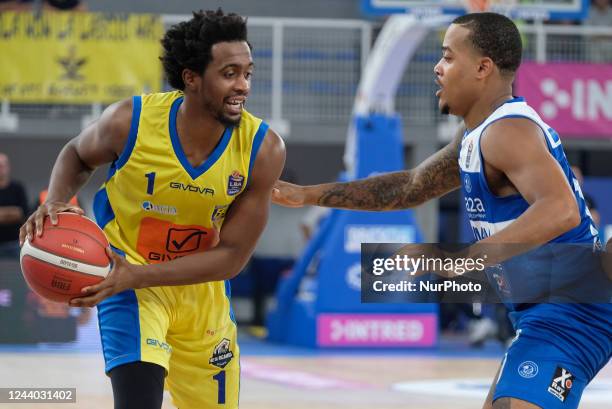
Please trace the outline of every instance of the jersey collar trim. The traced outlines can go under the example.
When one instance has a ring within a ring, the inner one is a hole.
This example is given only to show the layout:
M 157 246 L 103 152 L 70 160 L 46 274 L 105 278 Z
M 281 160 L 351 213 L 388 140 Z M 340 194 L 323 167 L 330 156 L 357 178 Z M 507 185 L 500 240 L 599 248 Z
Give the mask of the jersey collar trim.
M 174 101 L 171 108 L 169 122 L 169 131 L 172 145 L 176 156 L 184 169 L 194 180 L 203 174 L 214 165 L 221 156 L 229 144 L 233 131 L 233 127 L 227 127 L 224 132 L 220 141 L 206 160 L 200 165 L 196 167 L 193 167 L 187 158 L 181 145 L 176 125 L 176 120 L 179 108 L 184 98 L 181 96 Z

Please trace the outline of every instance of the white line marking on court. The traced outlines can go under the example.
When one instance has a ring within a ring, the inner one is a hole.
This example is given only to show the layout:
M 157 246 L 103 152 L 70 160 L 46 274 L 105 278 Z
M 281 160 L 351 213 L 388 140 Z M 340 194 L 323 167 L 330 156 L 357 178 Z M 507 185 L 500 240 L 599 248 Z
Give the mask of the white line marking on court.
M 479 399 L 485 399 L 491 384 L 492 380 L 488 378 L 469 378 L 467 379 L 448 379 L 421 381 L 410 381 L 392 384 L 392 389 L 397 391 L 418 394 L 454 397 L 465 397 Z M 588 385 L 583 394 L 581 402 L 598 403 L 607 403 L 612 402 L 612 379 L 596 379 Z
M 244 377 L 249 378 L 268 381 L 299 388 L 312 389 L 346 389 L 355 390 L 372 389 L 375 387 L 368 384 L 340 379 L 281 367 L 254 363 L 242 360 L 241 363 L 241 373 Z

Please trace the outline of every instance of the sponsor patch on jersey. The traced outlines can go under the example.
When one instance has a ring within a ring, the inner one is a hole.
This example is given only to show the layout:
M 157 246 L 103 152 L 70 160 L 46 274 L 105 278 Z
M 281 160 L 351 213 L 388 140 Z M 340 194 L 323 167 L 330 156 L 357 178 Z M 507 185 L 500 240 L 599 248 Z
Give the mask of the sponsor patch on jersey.
M 548 392 L 555 396 L 562 402 L 564 402 L 568 396 L 571 390 L 575 378 L 573 374 L 568 370 L 562 367 L 557 366 L 553 376 L 549 387 L 548 388 Z
M 229 205 L 216 205 L 212 213 L 211 220 L 214 224 L 214 222 L 218 222 L 224 219 L 226 215 L 227 210 L 229 207 Z
M 537 374 L 539 369 L 536 363 L 532 361 L 525 361 L 519 365 L 518 372 L 521 377 L 528 379 L 535 377 Z
M 465 164 L 466 169 L 470 168 L 469 167 L 472 156 L 473 149 L 474 145 L 474 143 L 473 139 L 471 139 L 467 149 Z
M 210 364 L 215 366 L 219 368 L 223 368 L 230 362 L 234 355 L 231 349 L 231 342 L 228 338 L 223 338 L 215 347 L 212 355 L 209 361 Z
M 241 191 L 244 184 L 245 177 L 239 173 L 240 172 L 236 170 L 229 176 L 227 190 L 227 194 L 231 196 L 238 194 Z
M 465 189 L 467 193 L 471 193 L 472 189 L 471 179 L 467 173 L 464 175 L 464 183 Z
M 155 263 L 168 261 L 191 254 L 201 252 L 213 247 L 218 243 L 219 237 L 218 231 L 214 228 L 208 228 L 197 225 L 183 225 L 172 223 L 167 221 L 149 217 L 146 217 L 141 220 L 137 244 L 137 251 L 142 256 L 150 263 Z
M 148 212 L 153 212 L 166 215 L 177 215 L 177 211 L 176 207 L 165 205 L 161 205 L 155 204 L 149 201 L 144 201 L 142 204 L 142 209 Z
M 481 198 L 464 197 L 466 209 L 471 221 L 472 220 L 477 218 L 482 219 L 486 217 L 485 207 L 483 202 Z

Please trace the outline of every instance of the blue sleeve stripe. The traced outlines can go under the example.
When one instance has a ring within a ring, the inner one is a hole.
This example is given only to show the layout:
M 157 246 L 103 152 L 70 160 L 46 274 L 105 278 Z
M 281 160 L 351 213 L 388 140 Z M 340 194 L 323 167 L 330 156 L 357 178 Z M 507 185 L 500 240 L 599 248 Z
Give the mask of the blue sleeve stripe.
M 230 280 L 226 280 L 224 281 L 225 287 L 225 294 L 228 300 L 229 308 L 230 306 L 230 310 L 229 312 L 231 321 L 235 323 L 236 325 L 236 321 L 231 301 L 231 287 Z
M 262 121 L 254 137 L 250 158 L 249 168 L 248 181 L 250 181 L 250 177 L 252 169 L 254 165 L 257 154 L 260 148 L 269 127 L 267 123 Z
M 129 134 L 126 144 L 118 159 L 116 160 L 116 164 L 115 169 L 117 170 L 124 166 L 128 160 L 131 154 L 136 143 L 139 125 L 142 101 L 140 96 L 133 96 L 133 103 L 132 116 Z
M 94 215 L 97 223 L 100 228 L 104 229 L 107 224 L 115 218 L 115 215 L 110 203 L 106 189 L 107 188 L 102 187 L 95 195 L 93 205 Z
M 110 245 L 110 246 L 113 251 L 114 252 L 120 255 L 120 256 L 125 258 L 126 257 L 126 253 L 122 250 L 116 247 L 111 244 Z

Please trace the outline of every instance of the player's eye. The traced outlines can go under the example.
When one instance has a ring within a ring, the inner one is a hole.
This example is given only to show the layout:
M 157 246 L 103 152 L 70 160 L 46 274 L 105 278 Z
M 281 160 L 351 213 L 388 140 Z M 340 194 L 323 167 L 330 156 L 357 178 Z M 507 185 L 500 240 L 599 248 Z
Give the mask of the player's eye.
M 252 72 L 247 72 L 245 75 L 245 79 L 250 80 L 252 76 Z
M 235 76 L 235 72 L 233 71 L 228 71 L 224 73 L 224 76 L 227 78 L 231 78 Z

